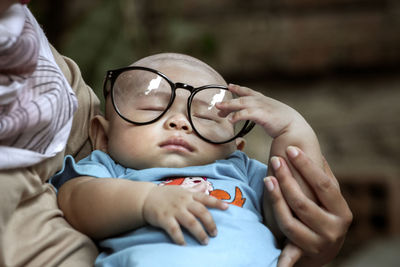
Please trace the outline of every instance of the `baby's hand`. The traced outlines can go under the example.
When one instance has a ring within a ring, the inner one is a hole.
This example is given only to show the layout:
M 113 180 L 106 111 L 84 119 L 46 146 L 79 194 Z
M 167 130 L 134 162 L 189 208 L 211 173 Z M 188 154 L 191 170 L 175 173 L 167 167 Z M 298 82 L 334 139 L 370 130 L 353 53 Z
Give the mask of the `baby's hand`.
M 145 200 L 143 210 L 143 217 L 146 222 L 154 226 L 159 227 L 164 229 L 176 244 L 185 245 L 185 240 L 180 225 L 184 227 L 202 244 L 206 245 L 208 242 L 208 235 L 213 236 L 217 236 L 217 229 L 214 221 L 207 207 L 224 210 L 228 208 L 228 204 L 211 196 L 198 192 L 192 192 L 179 186 L 172 185 L 168 186 L 157 186 L 152 189 Z
M 233 112 L 232 119 L 232 124 L 242 120 L 251 120 L 263 127 L 267 134 L 274 138 L 286 132 L 290 131 L 294 127 L 298 127 L 302 125 L 308 125 L 301 115 L 295 110 L 287 105 L 266 96 L 249 88 L 230 84 L 228 88 L 232 93 L 236 94 L 238 98 L 222 102 L 217 104 L 217 108 L 220 109 L 219 115 L 224 117 Z

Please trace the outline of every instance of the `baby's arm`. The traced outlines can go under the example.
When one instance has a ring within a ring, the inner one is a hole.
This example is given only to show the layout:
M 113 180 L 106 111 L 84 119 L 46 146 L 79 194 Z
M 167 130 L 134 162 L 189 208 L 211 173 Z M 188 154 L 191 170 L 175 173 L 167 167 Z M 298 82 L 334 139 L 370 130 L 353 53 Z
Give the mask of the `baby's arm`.
M 294 109 L 278 101 L 265 96 L 262 94 L 245 87 L 241 87 L 236 85 L 230 85 L 229 90 L 233 93 L 239 96 L 239 98 L 220 103 L 218 107 L 221 111 L 220 115 L 225 116 L 230 113 L 234 112 L 232 119 L 232 123 L 242 120 L 250 120 L 255 122 L 260 125 L 273 140 L 270 151 L 271 164 L 275 165 L 281 164 L 280 160 L 277 156 L 287 159 L 286 150 L 287 146 L 297 146 L 303 151 L 319 166 L 323 167 L 323 162 L 318 141 L 316 136 L 313 130 L 303 117 Z M 268 201 L 264 201 L 264 215 L 267 224 L 277 237 L 280 240 L 282 237 L 273 216 L 272 210 Z M 300 174 L 294 168 L 290 166 L 294 176 L 307 196 L 314 200 L 316 199 L 307 183 L 302 179 Z M 273 174 L 273 168 L 268 168 L 268 175 Z
M 62 185 L 58 194 L 58 202 L 65 215 L 66 219 L 78 230 L 95 239 L 101 239 L 135 229 L 148 223 L 165 230 L 176 244 L 185 244 L 180 225 L 186 228 L 201 244 L 206 244 L 208 240 L 208 235 L 215 236 L 217 232 L 216 226 L 207 208 L 227 209 L 227 204 L 203 193 L 186 190 L 177 186 L 160 186 L 147 182 L 137 182 L 121 179 L 107 178 L 79 177 L 71 180 Z

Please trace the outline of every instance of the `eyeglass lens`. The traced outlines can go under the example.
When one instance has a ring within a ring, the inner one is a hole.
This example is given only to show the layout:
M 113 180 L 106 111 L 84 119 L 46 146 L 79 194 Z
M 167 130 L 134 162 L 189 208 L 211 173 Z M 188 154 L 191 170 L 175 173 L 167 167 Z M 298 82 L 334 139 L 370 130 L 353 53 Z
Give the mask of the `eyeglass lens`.
M 200 135 L 214 142 L 223 142 L 232 138 L 243 128 L 245 122 L 239 122 L 234 125 L 228 119 L 233 116 L 230 114 L 226 117 L 219 116 L 220 110 L 216 106 L 217 103 L 233 98 L 232 94 L 228 90 L 219 88 L 208 88 L 199 91 L 194 95 L 191 104 L 189 113 L 194 127 Z
M 131 121 L 137 123 L 144 123 L 152 121 L 160 117 L 167 108 L 172 96 L 172 90 L 171 86 L 165 78 L 157 74 L 150 71 L 134 69 L 121 73 L 115 81 L 112 93 L 115 107 L 122 116 Z M 243 128 L 244 122 L 240 122 L 239 125 L 233 125 L 229 120 L 229 116 L 224 118 L 218 115 L 219 111 L 215 106 L 219 102 L 233 98 L 232 94 L 227 89 L 215 88 L 211 87 L 199 91 L 193 96 L 188 113 L 193 127 L 198 134 L 204 138 L 213 142 L 223 142 L 232 138 Z
M 162 77 L 149 71 L 141 70 L 130 70 L 120 74 L 114 83 L 113 94 L 115 104 L 121 114 L 125 117 L 134 122 L 141 123 L 145 123 L 154 120 L 164 112 L 168 105 L 172 94 L 171 88 L 168 82 Z

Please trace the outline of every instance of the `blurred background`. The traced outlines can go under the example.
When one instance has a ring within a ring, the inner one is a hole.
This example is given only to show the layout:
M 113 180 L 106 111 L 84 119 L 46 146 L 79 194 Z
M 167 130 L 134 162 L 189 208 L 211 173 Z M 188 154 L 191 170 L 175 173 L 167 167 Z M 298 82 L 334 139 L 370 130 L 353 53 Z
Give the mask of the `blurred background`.
M 398 266 L 400 258 L 400 41 L 400 1 L 396 0 L 218 0 L 171 0 L 167 1 L 145 0 L 67 0 L 39 0 L 30 2 L 30 7 L 43 27 L 52 44 L 63 54 L 75 60 L 81 68 L 85 81 L 101 96 L 102 81 L 106 70 L 128 65 L 139 58 L 158 52 L 178 52 L 190 54 L 210 64 L 230 82 L 248 86 L 294 107 L 309 121 L 319 137 L 323 152 L 341 184 L 342 190 L 354 214 L 354 221 L 341 252 L 330 266 Z M 270 141 L 258 127 L 247 138 L 249 143 L 247 152 L 252 156 L 266 163 Z

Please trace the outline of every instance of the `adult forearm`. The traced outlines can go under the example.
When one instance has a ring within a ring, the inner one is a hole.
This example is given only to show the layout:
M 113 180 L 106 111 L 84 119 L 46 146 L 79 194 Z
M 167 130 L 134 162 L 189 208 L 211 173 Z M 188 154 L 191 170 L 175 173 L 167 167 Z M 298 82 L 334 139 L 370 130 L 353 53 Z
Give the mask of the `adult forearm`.
M 156 185 L 145 182 L 135 182 L 127 180 L 111 178 L 104 178 L 98 179 L 90 177 L 80 177 L 71 180 L 61 187 L 58 196 L 58 203 L 71 225 L 80 231 L 95 239 L 99 239 L 121 233 L 136 228 L 145 224 L 143 217 L 143 204 L 148 192 Z

